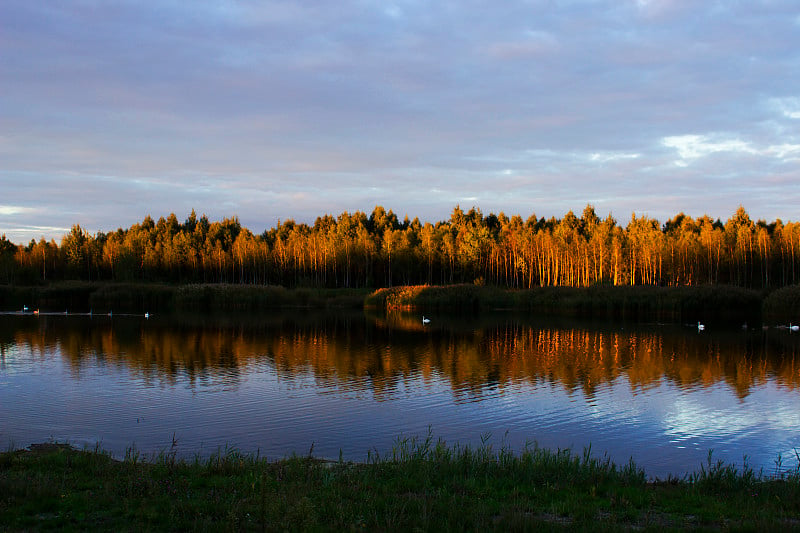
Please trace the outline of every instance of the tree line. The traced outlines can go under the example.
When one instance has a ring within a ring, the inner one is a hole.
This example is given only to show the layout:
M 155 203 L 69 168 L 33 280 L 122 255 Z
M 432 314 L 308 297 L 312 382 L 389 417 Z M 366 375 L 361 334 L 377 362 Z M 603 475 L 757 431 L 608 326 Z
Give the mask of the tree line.
M 174 214 L 154 220 L 149 215 L 140 223 L 108 233 L 90 234 L 77 224 L 58 242 L 42 239 L 20 246 L 0 237 L 0 284 L 36 284 L 62 280 L 152 281 L 174 283 L 224 283 L 281 285 L 286 287 L 373 288 L 400 285 L 474 283 L 513 288 L 548 286 L 635 285 L 687 286 L 705 284 L 725 284 L 756 289 L 780 287 L 800 283 L 800 223 L 753 221 L 742 206 L 724 223 L 706 215 L 696 219 L 681 213 L 662 224 L 656 219 L 634 213 L 624 227 L 610 215 L 600 218 L 589 204 L 578 218 L 571 210 L 561 218 L 507 216 L 502 213 L 485 216 L 475 207 L 466 212 L 456 205 L 449 219 L 435 223 L 410 220 L 378 206 L 369 215 L 359 211 L 318 217 L 313 225 L 286 220 L 258 235 L 243 227 L 236 216 L 212 222 L 204 215 L 198 218 L 194 209 L 182 224 Z

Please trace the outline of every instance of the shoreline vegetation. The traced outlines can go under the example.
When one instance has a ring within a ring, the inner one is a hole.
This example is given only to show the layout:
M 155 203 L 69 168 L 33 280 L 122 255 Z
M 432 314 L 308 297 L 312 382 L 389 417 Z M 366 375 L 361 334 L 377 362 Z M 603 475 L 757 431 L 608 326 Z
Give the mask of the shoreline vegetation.
M 636 286 L 549 287 L 513 290 L 478 284 L 400 286 L 380 289 L 329 289 L 233 284 L 190 284 L 180 285 L 156 283 L 64 281 L 46 285 L 28 286 L 0 285 L 0 311 L 40 310 L 44 312 L 105 313 L 112 312 L 151 313 L 192 312 L 254 312 L 288 308 L 348 309 L 371 309 L 379 312 L 412 311 L 458 314 L 508 310 L 552 316 L 634 320 L 657 320 L 689 323 L 699 320 L 734 325 L 767 323 L 784 324 L 800 322 L 800 285 L 788 286 L 769 292 L 722 285 L 684 286 L 680 287 Z
M 579 217 L 570 210 L 563 218 L 494 214 L 485 215 L 475 207 L 465 212 L 457 205 L 448 219 L 432 223 L 406 217 L 401 221 L 396 214 L 377 205 L 370 215 L 360 211 L 318 217 L 312 225 L 288 219 L 257 235 L 241 225 L 236 216 L 212 222 L 204 215 L 198 218 L 193 210 L 182 224 L 174 213 L 156 220 L 149 216 L 125 229 L 91 234 L 76 223 L 58 244 L 55 239 L 16 244 L 0 234 L 0 284 L 29 285 L 68 280 L 191 284 L 204 283 L 307 287 L 330 289 L 478 283 L 505 288 L 624 286 L 650 285 L 667 287 L 721 285 L 768 291 L 800 283 L 800 222 L 753 220 L 741 205 L 726 222 L 705 215 L 696 219 L 681 213 L 663 223 L 635 212 L 625 226 L 609 215 L 601 219 L 589 203 Z
M 207 458 L 179 459 L 174 452 L 164 452 L 147 460 L 132 449 L 120 461 L 98 448 L 78 450 L 66 444 L 46 443 L 0 453 L 0 526 L 5 531 L 68 530 L 318 531 L 509 531 L 558 530 L 584 531 L 651 530 L 750 530 L 755 531 L 800 530 L 800 466 L 784 472 L 778 458 L 774 474 L 754 471 L 746 462 L 738 466 L 708 459 L 698 470 L 681 478 L 648 479 L 644 471 L 632 462 L 618 466 L 605 457 L 597 458 L 587 448 L 581 455 L 568 450 L 549 451 L 533 444 L 516 453 L 504 446 L 497 450 L 486 444 L 475 447 L 448 444 L 428 438 L 398 438 L 392 451 L 383 456 L 371 452 L 363 463 L 322 460 L 309 455 L 272 460 L 226 448 Z

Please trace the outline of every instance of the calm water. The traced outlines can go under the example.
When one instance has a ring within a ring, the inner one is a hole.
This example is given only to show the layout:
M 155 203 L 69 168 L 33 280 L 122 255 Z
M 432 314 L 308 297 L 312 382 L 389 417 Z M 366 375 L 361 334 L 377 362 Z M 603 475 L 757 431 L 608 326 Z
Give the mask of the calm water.
M 780 453 L 785 469 L 798 464 L 794 449 L 800 447 L 800 335 L 783 330 L 751 331 L 709 329 L 701 333 L 691 326 L 538 321 L 508 314 L 468 319 L 436 317 L 424 328 L 418 315 L 372 316 L 339 312 L 324 314 L 298 312 L 233 318 L 167 317 L 0 316 L 0 445 L 19 447 L 52 439 L 92 447 L 96 444 L 120 457 L 131 446 L 145 454 L 174 450 L 185 457 L 213 453 L 226 446 L 275 458 L 312 451 L 316 456 L 364 460 L 369 452 L 388 453 L 397 437 L 425 436 L 428 432 L 451 443 L 478 444 L 483 440 L 521 450 L 526 442 L 578 451 L 591 444 L 592 452 L 624 464 L 631 456 L 651 477 L 697 470 L 712 448 L 714 458 L 741 464 L 746 453 L 749 463 L 773 473 Z

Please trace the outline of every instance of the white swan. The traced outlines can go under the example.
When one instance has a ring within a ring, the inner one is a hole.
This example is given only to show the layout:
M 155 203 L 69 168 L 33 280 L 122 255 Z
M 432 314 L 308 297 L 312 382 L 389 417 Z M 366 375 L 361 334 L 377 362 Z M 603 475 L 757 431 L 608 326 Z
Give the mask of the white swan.
M 422 322 L 423 324 L 427 324 L 430 323 L 430 319 L 429 319 L 424 316 L 422 318 Z
M 702 331 L 705 329 L 705 325 L 698 321 L 697 326 L 698 331 Z

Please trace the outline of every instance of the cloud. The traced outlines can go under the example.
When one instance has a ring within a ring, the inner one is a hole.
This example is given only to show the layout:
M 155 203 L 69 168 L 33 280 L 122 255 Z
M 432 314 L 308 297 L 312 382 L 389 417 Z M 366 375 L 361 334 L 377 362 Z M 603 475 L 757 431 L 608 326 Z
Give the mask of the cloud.
M 635 0 L 636 5 L 642 15 L 653 18 L 673 16 L 682 11 L 690 8 L 692 4 L 684 0 Z
M 795 161 L 800 160 L 800 144 L 783 144 L 770 146 L 765 150 L 765 154 L 773 155 L 777 158 L 786 161 Z
M 5 205 L 0 205 L 0 216 L 14 216 L 24 214 L 28 214 L 36 212 L 36 209 L 28 207 Z
M 488 52 L 493 57 L 506 60 L 511 59 L 532 58 L 555 51 L 558 46 L 558 42 L 555 36 L 546 31 L 536 30 L 526 30 L 519 39 L 495 42 L 488 44 Z
M 7 230 L 3 230 L 2 234 L 7 235 L 7 238 L 13 242 L 20 244 L 27 244 L 30 240 L 43 239 L 47 240 L 54 239 L 60 243 L 61 237 L 69 233 L 72 227 L 52 226 L 43 226 L 33 225 L 17 226 L 12 223 L 7 225 Z
M 623 160 L 639 159 L 642 155 L 638 153 L 634 153 L 596 152 L 589 155 L 589 160 L 593 162 L 604 163 Z
M 667 147 L 676 149 L 681 159 L 675 163 L 683 167 L 693 160 L 720 152 L 729 152 L 745 154 L 754 154 L 756 152 L 749 144 L 738 139 L 725 139 L 713 140 L 707 136 L 703 135 L 682 135 L 678 136 L 670 136 L 662 139 L 662 144 Z
M 772 104 L 784 117 L 792 119 L 800 119 L 800 98 L 796 97 L 788 97 L 786 98 L 776 98 L 772 100 Z
M 691 135 L 670 136 L 663 138 L 661 142 L 663 146 L 676 149 L 680 158 L 674 163 L 680 166 L 686 166 L 695 160 L 719 153 L 729 153 L 733 154 L 758 156 L 762 158 L 773 158 L 784 163 L 797 160 L 800 155 L 800 144 L 792 144 L 786 143 L 778 145 L 757 146 L 752 143 L 733 138 L 726 138 L 722 135 Z
M 273 223 L 276 216 L 311 220 L 322 212 L 369 210 L 376 204 L 434 221 L 447 217 L 459 198 L 476 198 L 482 210 L 559 215 L 593 201 L 602 210 L 624 213 L 646 210 L 660 218 L 693 208 L 725 215 L 745 200 L 756 197 L 764 217 L 790 219 L 800 198 L 773 185 L 796 172 L 799 118 L 796 10 L 791 4 L 597 0 L 561 3 L 510 1 L 502 5 L 394 2 L 202 2 L 190 7 L 175 1 L 47 3 L 10 0 L 0 3 L 0 37 L 5 54 L 0 66 L 0 168 L 4 205 L 38 207 L 42 212 L 13 215 L 22 226 L 70 227 L 74 222 L 99 231 L 128 225 L 148 214 L 187 213 L 192 207 L 213 217 L 236 215 L 257 229 Z M 706 196 L 703 207 L 691 191 L 709 189 L 719 178 L 743 184 L 728 197 Z

